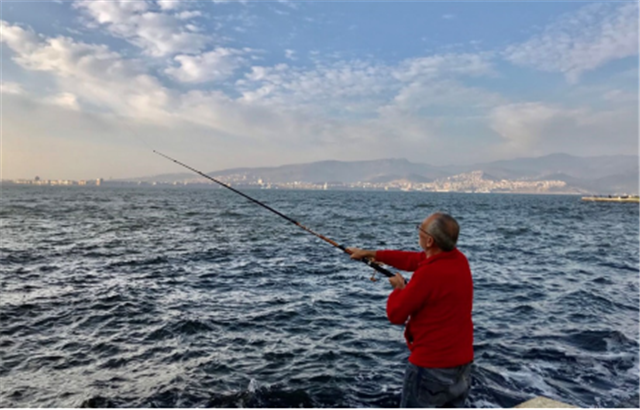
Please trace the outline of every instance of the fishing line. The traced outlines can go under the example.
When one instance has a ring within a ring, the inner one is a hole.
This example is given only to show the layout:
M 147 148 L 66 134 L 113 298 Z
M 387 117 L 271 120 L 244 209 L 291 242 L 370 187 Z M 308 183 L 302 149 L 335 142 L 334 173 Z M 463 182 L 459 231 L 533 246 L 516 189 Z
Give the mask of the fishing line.
M 226 188 L 256 204 L 272 212 L 322 240 L 350 255 L 352 252 L 342 245 L 310 229 L 284 214 L 230 186 L 194 168 L 166 155 L 159 152 L 151 147 L 149 143 L 136 133 L 123 122 L 122 125 L 135 137 L 155 153 L 193 172 Z M 379 263 L 367 258 L 359 259 L 359 261 L 366 264 L 378 272 L 390 278 L 396 275 L 382 267 Z M 375 280 L 373 276 L 371 279 Z
M 121 125 L 129 131 L 129 133 L 144 144 L 149 150 L 154 151 L 154 149 L 146 140 L 136 133 L 126 124 L 126 120 L 121 121 Z
M 326 242 L 350 255 L 352 252 L 348 250 L 345 246 L 341 245 L 334 241 L 310 229 L 284 214 L 234 188 L 206 174 L 179 161 L 157 151 L 153 149 L 153 152 L 183 167 L 192 171 L 197 174 L 222 186 L 240 195 L 254 203 L 272 212 Z M 388 277 L 396 276 L 388 270 L 383 268 L 377 263 L 369 259 L 366 258 L 359 260 L 372 268 Z

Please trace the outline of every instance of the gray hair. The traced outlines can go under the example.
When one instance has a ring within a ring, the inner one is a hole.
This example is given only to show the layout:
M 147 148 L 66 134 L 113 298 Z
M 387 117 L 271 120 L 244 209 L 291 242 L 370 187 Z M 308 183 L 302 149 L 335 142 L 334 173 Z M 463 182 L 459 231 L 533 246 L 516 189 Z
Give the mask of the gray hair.
M 426 230 L 433 238 L 440 249 L 446 252 L 453 250 L 456 245 L 459 233 L 459 223 L 452 217 L 445 213 L 436 212 L 434 218 L 426 229 Z

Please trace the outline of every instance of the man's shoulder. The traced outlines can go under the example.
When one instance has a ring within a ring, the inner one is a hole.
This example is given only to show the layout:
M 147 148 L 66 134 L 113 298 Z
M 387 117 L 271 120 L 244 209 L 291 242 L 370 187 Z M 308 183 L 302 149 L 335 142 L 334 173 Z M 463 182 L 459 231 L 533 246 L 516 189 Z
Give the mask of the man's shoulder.
M 456 247 L 452 251 L 452 253 L 455 253 L 455 256 L 458 258 L 464 259 L 464 261 L 468 261 L 468 260 L 465 254 Z
M 421 268 L 425 268 L 426 271 L 437 271 L 448 272 L 454 267 L 458 269 L 465 270 L 469 269 L 469 264 L 467 259 L 465 255 L 460 251 L 456 247 L 452 251 L 446 252 L 438 255 L 442 257 L 437 258 L 429 263 L 421 265 Z
M 433 262 L 438 262 L 443 261 L 441 262 L 456 260 L 462 260 L 467 261 L 467 258 L 457 247 L 452 250 L 447 252 L 443 252 L 438 255 L 438 257 L 434 258 Z

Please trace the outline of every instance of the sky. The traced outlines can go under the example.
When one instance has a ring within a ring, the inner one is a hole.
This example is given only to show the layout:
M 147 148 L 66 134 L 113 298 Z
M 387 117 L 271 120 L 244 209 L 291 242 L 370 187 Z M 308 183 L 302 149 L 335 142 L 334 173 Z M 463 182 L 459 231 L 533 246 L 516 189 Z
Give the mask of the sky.
M 275 166 L 326 160 L 351 161 L 396 158 L 435 165 L 460 165 L 557 153 L 585 156 L 638 154 L 638 2 L 532 1 L 234 1 L 212 0 L 190 1 L 4 1 L 0 2 L 1 82 L 2 86 L 0 178 L 84 179 L 137 177 L 185 171 L 152 151 L 157 150 L 205 172 L 238 167 Z

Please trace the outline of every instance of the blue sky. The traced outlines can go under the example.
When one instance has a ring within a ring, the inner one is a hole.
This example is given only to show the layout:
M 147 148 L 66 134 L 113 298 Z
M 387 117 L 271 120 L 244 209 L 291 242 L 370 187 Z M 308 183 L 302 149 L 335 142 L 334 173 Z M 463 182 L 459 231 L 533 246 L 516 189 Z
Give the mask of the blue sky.
M 436 165 L 465 164 L 561 152 L 583 156 L 638 153 L 638 2 L 540 2 L 194 1 L 62 1 L 1 3 L 2 57 L 2 178 L 117 178 L 180 171 L 150 152 L 153 147 L 206 171 L 243 166 L 271 166 L 331 159 L 348 160 L 399 158 Z

